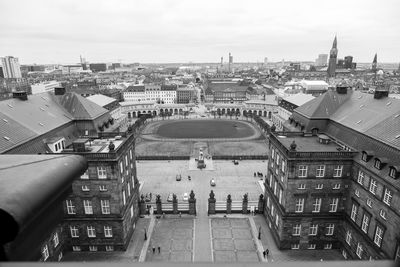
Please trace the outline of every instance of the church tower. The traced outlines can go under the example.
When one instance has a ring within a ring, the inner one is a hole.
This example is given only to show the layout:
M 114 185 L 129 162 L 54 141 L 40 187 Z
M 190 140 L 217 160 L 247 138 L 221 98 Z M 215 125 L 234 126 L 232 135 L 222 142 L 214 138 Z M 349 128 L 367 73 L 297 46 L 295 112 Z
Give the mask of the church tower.
M 376 73 L 377 69 L 377 53 L 376 53 L 373 60 L 372 65 L 372 71 Z
M 335 35 L 335 39 L 334 39 L 332 48 L 330 51 L 329 63 L 327 71 L 328 77 L 328 78 L 333 77 L 335 77 L 336 68 L 337 60 L 338 49 L 337 48 L 337 38 Z

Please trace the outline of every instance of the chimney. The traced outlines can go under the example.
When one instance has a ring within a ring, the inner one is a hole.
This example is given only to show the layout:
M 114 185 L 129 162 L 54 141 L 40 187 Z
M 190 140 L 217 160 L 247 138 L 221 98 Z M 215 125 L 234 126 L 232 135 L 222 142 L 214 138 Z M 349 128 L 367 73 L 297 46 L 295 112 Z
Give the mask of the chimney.
M 385 84 L 383 80 L 379 80 L 376 82 L 377 86 L 374 93 L 374 99 L 379 99 L 390 96 L 389 95 L 389 89 L 387 84 Z
M 17 92 L 13 92 L 13 98 L 17 98 L 23 101 L 24 101 L 28 100 L 27 93 L 26 91 L 15 91 Z
M 55 95 L 64 95 L 66 90 L 65 91 L 65 87 L 58 87 L 54 88 L 54 91 Z

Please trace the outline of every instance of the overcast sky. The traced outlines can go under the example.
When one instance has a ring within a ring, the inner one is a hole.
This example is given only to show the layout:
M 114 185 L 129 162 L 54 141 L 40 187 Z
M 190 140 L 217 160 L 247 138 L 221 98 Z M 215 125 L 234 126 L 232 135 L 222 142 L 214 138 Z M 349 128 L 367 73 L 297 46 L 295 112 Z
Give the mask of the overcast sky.
M 261 62 L 267 56 L 269 61 L 292 60 L 313 61 L 321 53 L 329 53 L 335 33 L 338 37 L 339 59 L 351 54 L 356 62 L 371 62 L 376 51 L 380 62 L 400 62 L 400 0 L 394 0 L 289 0 L 238 0 L 117 0 L 12 0 L 6 1 L 0 0 L 0 56 L 12 55 L 19 58 L 20 64 L 39 63 L 78 63 L 80 54 L 90 62 L 191 62 L 219 62 L 221 55 L 226 61 L 231 51 L 235 62 Z

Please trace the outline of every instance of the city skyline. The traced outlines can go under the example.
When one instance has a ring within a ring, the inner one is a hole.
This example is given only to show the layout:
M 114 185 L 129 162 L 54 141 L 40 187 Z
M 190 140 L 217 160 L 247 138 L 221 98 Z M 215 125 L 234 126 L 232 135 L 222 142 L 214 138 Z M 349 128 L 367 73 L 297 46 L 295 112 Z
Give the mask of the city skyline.
M 145 63 L 190 62 L 219 62 L 221 55 L 226 59 L 230 51 L 235 62 L 262 62 L 264 57 L 268 57 L 270 62 L 284 61 L 313 61 L 319 54 L 328 53 L 335 35 L 338 35 L 338 59 L 351 54 L 356 62 L 372 62 L 374 54 L 378 53 L 380 62 L 395 63 L 400 61 L 400 55 L 397 48 L 400 44 L 400 19 L 395 13 L 400 4 L 395 1 L 385 1 L 385 5 L 377 5 L 371 1 L 340 1 L 321 3 L 313 1 L 297 1 L 269 4 L 259 1 L 251 2 L 245 5 L 236 1 L 202 2 L 201 6 L 188 1 L 151 1 L 139 4 L 134 2 L 86 1 L 84 3 L 76 1 L 44 1 L 32 3 L 27 1 L 0 2 L 1 26 L 4 32 L 0 38 L 0 49 L 3 55 L 12 55 L 19 58 L 21 64 L 68 63 L 77 62 L 80 54 L 91 62 L 140 62 Z

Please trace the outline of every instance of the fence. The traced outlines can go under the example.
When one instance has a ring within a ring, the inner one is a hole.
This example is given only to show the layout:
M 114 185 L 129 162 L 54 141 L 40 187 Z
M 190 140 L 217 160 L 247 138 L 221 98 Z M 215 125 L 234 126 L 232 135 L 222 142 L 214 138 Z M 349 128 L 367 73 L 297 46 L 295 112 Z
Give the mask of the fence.
M 149 202 L 141 201 L 139 202 L 141 215 L 150 214 L 156 214 L 160 215 L 165 214 L 180 214 L 178 213 L 196 215 L 196 206 L 195 208 L 196 203 L 195 198 L 194 200 L 189 203 L 189 202 Z
M 244 195 L 242 200 L 232 200 L 229 194 L 225 201 L 216 201 L 213 191 L 211 191 L 210 196 L 208 200 L 208 214 L 223 213 L 229 214 L 232 213 L 241 213 L 245 214 L 250 213 L 263 213 L 264 205 L 264 196 L 261 194 L 257 200 L 248 200 L 248 195 L 246 194 Z

